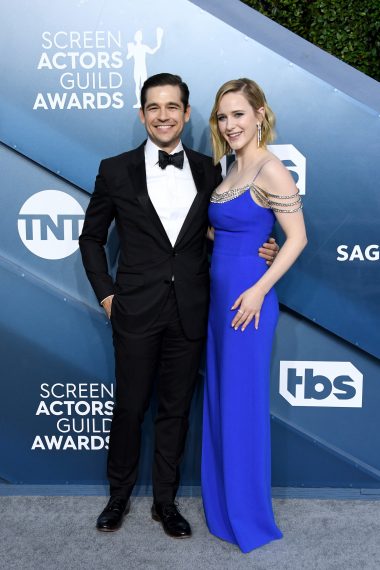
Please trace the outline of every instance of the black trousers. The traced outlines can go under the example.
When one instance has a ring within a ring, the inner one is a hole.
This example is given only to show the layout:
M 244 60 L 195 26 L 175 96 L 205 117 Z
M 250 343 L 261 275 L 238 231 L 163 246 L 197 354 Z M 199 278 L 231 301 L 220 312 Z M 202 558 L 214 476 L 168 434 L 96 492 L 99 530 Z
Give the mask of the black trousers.
M 152 474 L 154 502 L 173 502 L 179 485 L 179 464 L 183 453 L 188 426 L 188 419 L 192 396 L 198 375 L 203 340 L 189 340 L 184 336 L 179 318 L 174 289 L 171 285 L 166 303 L 157 320 L 148 331 L 142 334 L 119 333 L 113 335 L 115 354 L 116 376 L 116 395 L 110 434 L 107 472 L 110 485 L 110 494 L 125 497 L 129 497 L 136 482 L 141 440 L 141 425 L 150 401 L 154 384 L 157 380 L 157 413 L 155 419 L 155 442 Z

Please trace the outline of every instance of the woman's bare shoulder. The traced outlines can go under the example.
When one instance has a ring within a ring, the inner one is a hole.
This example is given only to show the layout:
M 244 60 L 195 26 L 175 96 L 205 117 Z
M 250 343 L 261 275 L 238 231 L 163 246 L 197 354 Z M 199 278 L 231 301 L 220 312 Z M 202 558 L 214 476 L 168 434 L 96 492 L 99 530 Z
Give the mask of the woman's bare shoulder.
M 285 194 L 291 194 L 297 191 L 292 175 L 279 159 L 274 154 L 267 150 L 267 160 L 264 162 L 259 175 L 256 181 L 263 189 L 271 193 L 280 195 Z

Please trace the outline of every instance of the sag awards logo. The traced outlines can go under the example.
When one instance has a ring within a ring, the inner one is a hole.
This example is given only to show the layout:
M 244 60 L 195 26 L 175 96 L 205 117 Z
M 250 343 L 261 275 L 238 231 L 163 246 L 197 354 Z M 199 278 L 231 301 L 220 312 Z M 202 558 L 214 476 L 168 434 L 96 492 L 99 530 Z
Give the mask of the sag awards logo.
M 112 418 L 113 402 L 113 385 L 100 383 L 81 383 L 77 384 L 69 383 L 43 383 L 40 387 L 40 399 L 35 413 L 43 422 L 45 429 L 49 433 L 35 435 L 31 449 L 47 451 L 58 450 L 76 450 L 97 451 L 108 448 L 110 427 Z
M 52 260 L 68 257 L 78 249 L 78 238 L 82 231 L 84 216 L 84 212 L 80 204 L 70 195 L 64 192 L 56 190 L 44 190 L 33 195 L 22 205 L 18 218 L 18 231 L 23 244 L 35 255 L 42 258 Z
M 380 257 L 379 244 L 371 244 L 364 247 L 357 244 L 351 246 L 342 244 L 337 247 L 337 261 L 350 261 L 379 261 Z
M 363 379 L 362 373 L 350 362 L 296 361 L 280 361 L 280 377 L 279 392 L 291 406 L 335 407 L 362 407 Z
M 107 31 L 60 31 L 53 33 L 47 30 L 42 33 L 41 53 L 37 65 L 37 70 L 47 78 L 50 74 L 49 83 L 53 82 L 53 90 L 37 92 L 32 110 L 55 110 L 120 109 L 124 107 L 125 77 L 123 70 L 126 60 L 133 62 L 133 75 L 135 86 L 134 90 L 136 99 L 133 108 L 140 108 L 140 92 L 142 85 L 148 76 L 146 56 L 155 54 L 161 47 L 164 29 L 157 27 L 155 33 L 155 46 L 144 42 L 142 30 L 135 31 L 133 41 L 128 41 L 125 49 L 121 30 L 114 33 Z

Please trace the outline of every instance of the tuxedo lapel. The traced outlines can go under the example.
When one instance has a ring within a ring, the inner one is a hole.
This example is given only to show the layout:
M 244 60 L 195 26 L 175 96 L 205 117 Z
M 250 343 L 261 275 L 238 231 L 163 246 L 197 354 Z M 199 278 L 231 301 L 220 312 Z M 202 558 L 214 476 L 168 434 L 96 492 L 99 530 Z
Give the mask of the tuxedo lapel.
M 146 176 L 145 157 L 144 151 L 145 143 L 136 149 L 134 158 L 130 165 L 130 175 L 139 201 L 141 205 L 154 225 L 158 230 L 162 236 L 168 242 L 171 248 L 171 244 L 163 225 L 150 199 L 148 192 Z
M 184 147 L 189 163 L 193 179 L 196 187 L 197 193 L 188 212 L 176 241 L 175 246 L 178 245 L 181 240 L 191 226 L 192 222 L 196 216 L 205 198 L 204 185 L 204 173 L 203 164 L 191 150 L 185 147 Z

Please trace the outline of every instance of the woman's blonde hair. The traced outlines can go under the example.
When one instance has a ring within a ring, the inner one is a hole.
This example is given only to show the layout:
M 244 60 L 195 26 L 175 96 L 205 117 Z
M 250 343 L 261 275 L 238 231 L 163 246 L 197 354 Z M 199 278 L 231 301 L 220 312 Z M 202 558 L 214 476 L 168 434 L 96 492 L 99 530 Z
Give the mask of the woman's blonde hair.
M 275 127 L 275 117 L 266 100 L 265 94 L 257 83 L 252 80 L 245 78 L 241 78 L 236 80 L 231 80 L 223 84 L 218 91 L 216 95 L 214 104 L 209 121 L 211 132 L 211 139 L 213 151 L 214 163 L 217 164 L 224 155 L 231 152 L 231 148 L 221 134 L 218 127 L 217 113 L 222 97 L 229 92 L 240 92 L 244 95 L 248 102 L 256 112 L 262 107 L 264 108 L 264 114 L 261 126 L 261 141 L 259 146 L 265 148 L 267 142 L 271 142 L 275 136 L 274 125 Z

